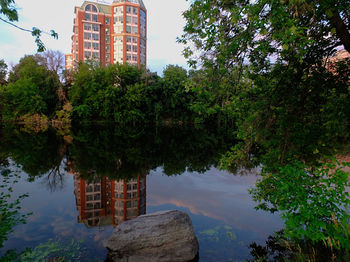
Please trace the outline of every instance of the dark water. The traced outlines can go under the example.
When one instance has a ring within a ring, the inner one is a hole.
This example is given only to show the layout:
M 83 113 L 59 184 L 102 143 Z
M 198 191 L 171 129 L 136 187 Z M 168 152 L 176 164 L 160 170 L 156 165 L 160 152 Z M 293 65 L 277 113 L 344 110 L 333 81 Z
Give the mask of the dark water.
M 28 197 L 21 202 L 21 213 L 33 213 L 27 218 L 27 223 L 16 226 L 0 250 L 0 255 L 11 249 L 23 250 L 30 247 L 38 254 L 47 252 L 47 257 L 59 256 L 69 258 L 73 261 L 104 261 L 107 252 L 102 243 L 111 235 L 114 227 L 126 219 L 131 219 L 139 215 L 162 210 L 177 209 L 187 212 L 191 217 L 200 246 L 200 261 L 243 261 L 250 258 L 249 244 L 253 242 L 263 244 L 268 236 L 281 229 L 284 225 L 278 216 L 254 209 L 255 204 L 247 190 L 252 187 L 258 178 L 258 170 L 242 170 L 236 174 L 217 170 L 219 158 L 235 143 L 231 138 L 232 130 L 226 128 L 154 127 L 134 127 L 123 128 L 112 126 L 81 126 L 72 129 L 71 134 L 65 136 L 59 135 L 51 130 L 38 134 L 23 133 L 18 129 L 1 129 L 0 162 L 3 168 L 10 169 L 19 176 L 19 182 L 14 185 L 13 198 L 28 192 Z

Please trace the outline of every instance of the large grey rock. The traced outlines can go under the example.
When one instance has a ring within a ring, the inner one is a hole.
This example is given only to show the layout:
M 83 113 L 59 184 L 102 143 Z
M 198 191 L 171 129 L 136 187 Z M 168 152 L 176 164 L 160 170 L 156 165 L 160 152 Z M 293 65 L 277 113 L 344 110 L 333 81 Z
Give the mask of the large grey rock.
M 111 238 L 105 244 L 109 252 L 108 257 L 111 261 L 126 262 L 146 262 L 150 261 L 155 262 L 159 261 L 184 262 L 190 261 L 194 259 L 198 253 L 199 245 L 193 229 L 191 220 L 187 214 L 183 212 L 174 210 L 144 215 L 129 221 L 124 222 L 116 227 Z

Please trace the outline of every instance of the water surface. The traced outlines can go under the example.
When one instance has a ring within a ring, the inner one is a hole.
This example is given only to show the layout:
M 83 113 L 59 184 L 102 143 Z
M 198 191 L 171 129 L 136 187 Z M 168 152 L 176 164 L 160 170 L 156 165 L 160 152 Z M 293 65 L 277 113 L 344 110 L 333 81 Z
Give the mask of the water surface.
M 112 126 L 81 126 L 73 129 L 71 134 L 65 137 L 57 135 L 52 129 L 47 132 L 34 135 L 11 129 L 1 131 L 2 142 L 0 147 L 3 167 L 18 171 L 20 179 L 14 186 L 13 198 L 24 193 L 30 194 L 21 203 L 23 213 L 33 212 L 27 219 L 27 224 L 17 225 L 0 251 L 0 255 L 10 249 L 22 250 L 26 247 L 39 249 L 45 245 L 55 249 L 51 256 L 67 255 L 74 261 L 104 261 L 107 252 L 102 243 L 111 235 L 114 227 L 126 220 L 144 214 L 163 210 L 176 209 L 184 211 L 190 215 L 200 246 L 200 261 L 243 261 L 250 258 L 249 244 L 253 242 L 263 244 L 268 236 L 281 229 L 284 225 L 278 216 L 254 209 L 255 204 L 247 191 L 258 179 L 259 169 L 234 174 L 218 170 L 217 166 L 221 155 L 227 151 L 234 142 L 231 138 L 232 131 L 228 128 L 193 128 L 187 127 L 159 128 L 135 127 L 123 128 Z

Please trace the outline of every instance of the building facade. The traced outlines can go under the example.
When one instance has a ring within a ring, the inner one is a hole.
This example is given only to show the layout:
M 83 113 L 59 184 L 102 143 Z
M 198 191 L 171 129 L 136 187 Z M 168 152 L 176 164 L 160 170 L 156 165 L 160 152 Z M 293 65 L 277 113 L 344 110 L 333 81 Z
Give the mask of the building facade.
M 72 52 L 65 57 L 72 60 L 70 61 L 66 60 L 66 69 L 72 69 L 78 63 L 82 61 L 92 60 L 99 61 L 102 66 L 106 66 L 117 63 L 127 63 L 141 67 L 146 67 L 147 55 L 146 56 L 147 40 L 147 12 L 142 0 L 115 0 L 111 5 L 103 4 L 98 2 L 86 1 L 79 7 L 75 7 L 75 17 L 73 23 Z
M 79 174 L 74 174 L 74 193 L 76 200 L 76 206 L 79 213 L 78 218 L 78 223 L 83 223 L 88 227 L 98 227 L 111 225 L 116 226 L 122 222 L 146 213 L 146 176 L 137 175 L 137 178 L 130 180 L 111 180 L 106 177 L 104 177 L 98 181 L 90 182 L 90 183 L 80 177 Z

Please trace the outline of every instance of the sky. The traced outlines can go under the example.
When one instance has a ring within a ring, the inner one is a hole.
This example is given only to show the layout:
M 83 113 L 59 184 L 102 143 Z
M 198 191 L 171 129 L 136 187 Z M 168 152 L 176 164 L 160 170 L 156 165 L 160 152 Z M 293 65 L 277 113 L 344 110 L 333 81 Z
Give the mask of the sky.
M 143 0 L 147 10 L 148 19 L 147 36 L 147 62 L 149 70 L 161 73 L 167 64 L 176 64 L 188 68 L 185 60 L 182 55 L 183 46 L 176 42 L 176 37 L 181 36 L 185 21 L 182 16 L 182 12 L 188 8 L 189 4 L 186 0 Z M 71 39 L 73 27 L 74 11 L 74 6 L 81 6 L 83 0 L 22 0 L 15 0 L 18 10 L 20 20 L 14 24 L 27 29 L 31 29 L 34 26 L 48 32 L 52 29 L 58 33 L 59 39 L 55 40 L 48 35 L 43 34 L 42 39 L 47 49 L 58 50 L 66 54 L 71 52 Z M 10 67 L 18 63 L 19 59 L 25 55 L 36 53 L 36 45 L 31 34 L 17 29 L 12 26 L 0 21 L 0 59 L 4 59 Z M 114 0 L 104 0 L 104 3 L 110 4 Z

